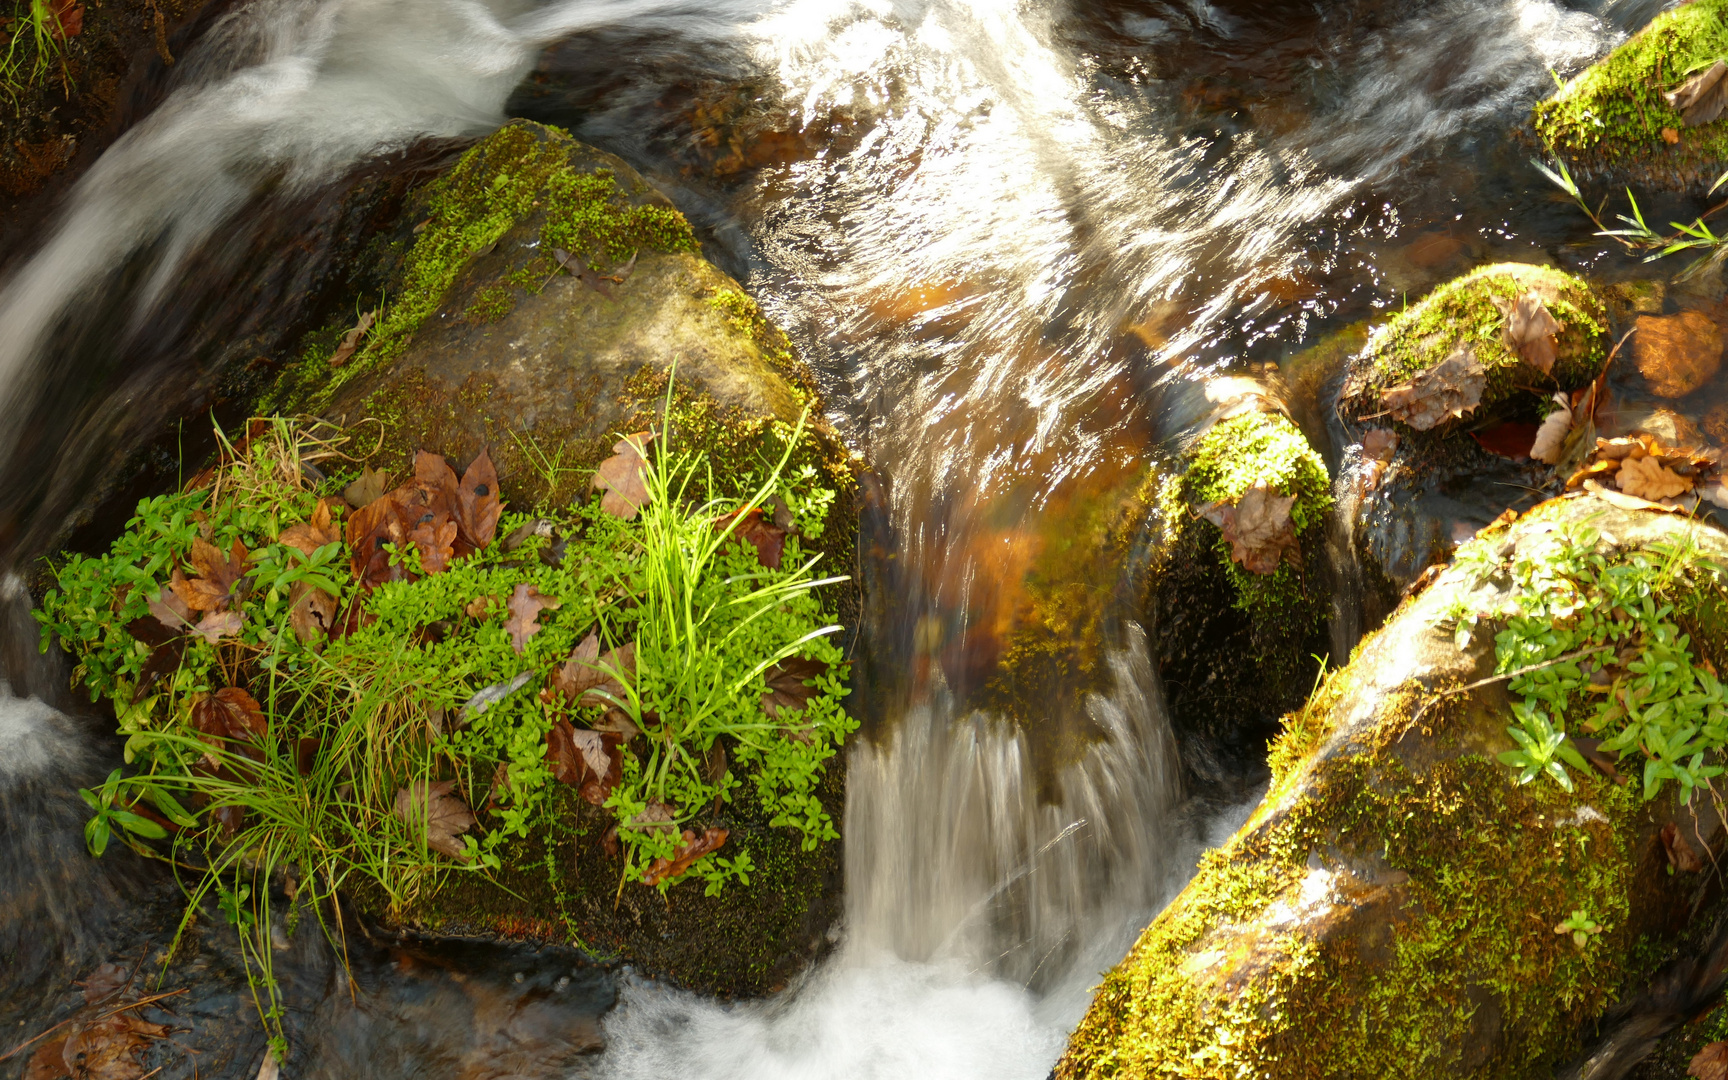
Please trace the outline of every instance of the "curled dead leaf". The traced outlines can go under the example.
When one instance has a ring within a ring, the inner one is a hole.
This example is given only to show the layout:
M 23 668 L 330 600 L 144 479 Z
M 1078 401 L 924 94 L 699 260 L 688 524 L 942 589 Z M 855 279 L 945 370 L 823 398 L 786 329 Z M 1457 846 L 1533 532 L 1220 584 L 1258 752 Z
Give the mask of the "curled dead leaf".
M 1569 395 L 1557 393 L 1552 397 L 1557 407 L 1544 418 L 1538 430 L 1529 456 L 1535 460 L 1551 465 L 1559 464 L 1563 453 L 1566 437 L 1573 425 L 1573 412 Z
M 328 361 L 329 367 L 338 367 L 344 365 L 358 349 L 364 336 L 374 325 L 377 315 L 376 311 L 370 311 L 361 315 L 355 326 L 345 333 L 337 348 Z
M 594 706 L 615 707 L 615 702 L 629 702 L 628 689 L 623 680 L 635 681 L 635 642 L 627 643 L 600 656 L 598 635 L 591 632 L 580 642 L 553 676 L 553 687 L 578 706 Z M 613 700 L 602 697 L 602 693 L 610 695 Z
M 1687 78 L 1679 87 L 1662 95 L 1665 101 L 1680 113 L 1685 126 L 1694 127 L 1714 121 L 1721 116 L 1728 104 L 1728 81 L 1723 78 L 1728 72 L 1728 63 L 1718 59 L 1706 68 Z
M 714 528 L 720 531 L 732 526 L 734 537 L 755 547 L 760 566 L 777 569 L 781 567 L 784 547 L 789 530 L 763 515 L 761 508 L 753 508 L 742 516 L 737 512 L 725 515 L 716 520 Z
M 622 777 L 622 736 L 577 728 L 565 719 L 555 723 L 547 735 L 547 761 L 556 780 L 577 787 L 584 800 L 593 805 L 603 805 Z
M 1676 872 L 1693 873 L 1702 870 L 1704 865 L 1703 861 L 1689 843 L 1675 822 L 1671 821 L 1663 826 L 1659 834 L 1660 839 L 1669 863 Z
M 478 550 L 484 548 L 494 540 L 498 523 L 503 507 L 498 494 L 498 476 L 487 449 L 482 449 L 481 453 L 472 461 L 457 485 L 456 519 L 467 548 Z
M 1688 1065 L 1687 1075 L 1698 1080 L 1728 1080 L 1728 1043 L 1718 1041 L 1707 1044 L 1691 1059 Z
M 1200 514 L 1219 527 L 1231 549 L 1231 558 L 1253 574 L 1272 574 L 1286 558 L 1293 563 L 1300 563 L 1300 550 L 1295 537 L 1291 511 L 1296 499 L 1294 495 L 1282 495 L 1263 484 L 1248 489 L 1234 504 L 1220 501 L 1202 508 Z
M 309 521 L 293 525 L 283 530 L 278 538 L 279 542 L 296 549 L 309 557 L 326 545 L 341 541 L 341 530 L 333 523 L 331 507 L 328 501 L 321 499 Z
M 1654 501 L 1676 496 L 1691 490 L 1692 484 L 1689 479 L 1682 477 L 1663 465 L 1655 457 L 1629 457 L 1623 461 L 1616 475 L 1616 486 L 1626 494 Z
M 1417 374 L 1408 382 L 1384 390 L 1381 395 L 1382 404 L 1391 416 L 1417 430 L 1426 431 L 1449 419 L 1463 417 L 1479 405 L 1486 382 L 1486 371 L 1470 345 L 1461 343 L 1444 360 Z
M 178 568 L 174 571 L 170 587 L 191 611 L 217 611 L 226 609 L 243 592 L 249 552 L 239 538 L 235 538 L 227 555 L 202 538 L 194 540 L 189 558 L 199 576 L 188 580 Z
M 373 503 L 384 495 L 389 489 L 387 475 L 383 469 L 363 468 L 360 476 L 343 490 L 343 498 L 353 509 L 359 509 Z
M 681 835 L 681 842 L 672 859 L 655 859 L 644 873 L 642 880 L 645 885 L 656 886 L 664 882 L 674 880 L 686 873 L 697 860 L 723 846 L 730 834 L 725 828 L 709 827 L 699 837 L 691 830 L 684 830 Z
M 1510 300 L 1494 295 L 1493 301 L 1503 314 L 1502 340 L 1512 352 L 1544 375 L 1550 374 L 1556 357 L 1555 335 L 1562 327 L 1548 310 L 1540 294 L 1533 290 Z

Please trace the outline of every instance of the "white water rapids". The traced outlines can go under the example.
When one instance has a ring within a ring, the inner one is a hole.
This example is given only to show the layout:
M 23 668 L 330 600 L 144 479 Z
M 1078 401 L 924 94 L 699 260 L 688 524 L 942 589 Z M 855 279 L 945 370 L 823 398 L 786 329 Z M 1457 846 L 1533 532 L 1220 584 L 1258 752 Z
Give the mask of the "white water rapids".
M 1060 5 L 997 0 L 719 0 L 698 6 L 650 0 L 562 0 L 539 6 L 470 0 L 257 0 L 222 18 L 178 69 L 179 87 L 80 180 L 44 245 L 0 286 L 0 417 L 12 418 L 57 368 L 46 342 L 121 255 L 153 246 L 154 266 L 136 304 L 155 304 L 191 252 L 267 182 L 312 189 L 358 161 L 429 136 L 475 135 L 501 123 L 506 100 L 548 42 L 618 23 L 738 48 L 811 117 L 840 104 L 871 118 L 857 145 L 789 166 L 765 180 L 744 220 L 759 273 L 749 284 L 817 364 L 859 404 L 841 418 L 892 480 L 900 565 L 914 567 L 890 625 L 911 640 L 937 611 L 966 613 L 984 574 L 974 540 L 985 518 L 1036 514 L 1058 490 L 1099 468 L 1135 410 L 1112 405 L 1135 376 L 1115 345 L 1128 325 L 1148 326 L 1161 381 L 1201 375 L 1265 335 L 1300 336 L 1301 327 L 1261 318 L 1274 280 L 1329 270 L 1339 256 L 1303 246 L 1316 221 L 1343 232 L 1391 227 L 1397 211 L 1356 220 L 1353 199 L 1480 124 L 1503 122 L 1550 82 L 1549 67 L 1572 69 L 1610 47 L 1619 35 L 1602 17 L 1546 0 L 1437 0 L 1387 17 L 1347 55 L 1318 52 L 1313 78 L 1331 88 L 1278 135 L 1188 133 L 1157 94 L 1113 93 L 1059 32 Z M 608 1022 L 603 1072 L 622 1078 L 1043 1077 L 1097 980 L 1246 806 L 1199 825 L 1179 819 L 1180 781 L 1156 675 L 1137 631 L 1112 663 L 1112 688 L 1086 704 L 1102 737 L 1059 774 L 1053 799 L 1040 798 L 1025 736 L 983 715 L 960 715 L 934 671 L 894 704 L 880 740 L 851 750 L 845 820 L 847 917 L 835 956 L 769 1001 L 728 1006 L 635 981 Z M 1153 55 L 1184 34 L 1231 41 L 1243 18 L 1205 0 L 1127 5 L 1106 14 L 1120 49 Z M 923 283 L 952 289 L 943 308 L 886 328 L 871 306 Z M 582 135 L 628 149 L 635 133 L 599 114 Z M 949 330 L 919 333 L 940 316 Z

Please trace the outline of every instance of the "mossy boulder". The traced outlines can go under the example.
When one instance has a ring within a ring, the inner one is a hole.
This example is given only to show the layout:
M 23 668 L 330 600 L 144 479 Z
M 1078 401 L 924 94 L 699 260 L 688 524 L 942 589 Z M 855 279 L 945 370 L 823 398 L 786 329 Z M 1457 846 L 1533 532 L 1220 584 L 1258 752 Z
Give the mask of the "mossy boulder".
M 397 257 L 381 295 L 358 297 L 353 310 L 376 312 L 370 328 L 345 350 L 351 319 L 316 332 L 263 398 L 259 412 L 318 412 L 355 432 L 368 462 L 401 479 L 419 448 L 465 464 L 485 447 L 498 467 L 500 491 L 515 509 L 589 499 L 594 470 L 621 434 L 662 425 L 669 383 L 671 444 L 706 452 L 717 486 L 730 495 L 774 466 L 803 415 L 806 430 L 788 467 L 814 470 L 838 495 L 822 538 L 804 545 L 823 553 L 822 572 L 847 575 L 852 570 L 858 464 L 825 421 L 813 376 L 738 283 L 703 258 L 690 223 L 621 159 L 584 145 L 557 129 L 517 120 L 473 146 L 447 172 L 411 196 L 395 236 Z M 438 933 L 566 942 L 706 992 L 746 996 L 774 990 L 822 948 L 840 911 L 842 845 L 832 841 L 804 851 L 796 830 L 775 827 L 747 785 L 730 809 L 737 839 L 747 843 L 757 870 L 712 897 L 688 882 L 666 894 L 621 880 L 621 860 L 602 849 L 611 814 L 561 790 L 548 827 L 513 844 L 495 881 L 465 877 L 401 913 L 403 924 Z M 844 803 L 844 755 L 831 760 L 816 795 L 836 812 Z M 853 622 L 856 590 L 831 585 L 826 601 L 836 622 Z M 384 898 L 360 896 L 363 909 L 380 912 Z
M 1607 313 L 1603 303 L 1584 280 L 1551 267 L 1506 263 L 1482 267 L 1442 285 L 1371 334 L 1363 350 L 1351 364 L 1341 394 L 1341 406 L 1354 420 L 1388 426 L 1420 440 L 1445 437 L 1459 430 L 1484 427 L 1507 420 L 1540 420 L 1546 411 L 1547 396 L 1528 389 L 1545 381 L 1543 375 L 1523 362 L 1502 339 L 1503 305 L 1535 291 L 1559 326 L 1555 339 L 1555 360 L 1546 380 L 1556 389 L 1572 391 L 1588 384 L 1598 373 L 1606 356 Z M 1442 363 L 1461 344 L 1470 345 L 1487 374 L 1479 405 L 1459 418 L 1422 432 L 1386 417 L 1380 393 Z
M 1329 577 L 1325 555 L 1326 520 L 1332 502 L 1326 466 L 1297 425 L 1280 410 L 1273 390 L 1251 385 L 1221 404 L 1214 423 L 1198 435 L 1163 479 L 1156 499 L 1162 527 L 1147 573 L 1145 603 L 1173 721 L 1183 737 L 1185 764 L 1201 780 L 1240 775 L 1259 759 L 1280 715 L 1300 701 L 1314 678 L 1312 654 L 1323 654 Z M 1232 557 L 1232 546 L 1219 525 L 1203 515 L 1207 508 L 1235 503 L 1257 485 L 1294 500 L 1288 511 L 1295 544 L 1271 573 L 1252 572 Z
M 1728 60 L 1728 0 L 1693 0 L 1658 15 L 1647 27 L 1613 52 L 1566 83 L 1555 95 L 1535 105 L 1532 118 L 1537 139 L 1563 158 L 1577 176 L 1605 182 L 1703 194 L 1721 173 L 1728 156 L 1728 117 L 1690 128 L 1663 96 L 1720 58 Z
M 1580 1046 L 1586 1024 L 1649 972 L 1649 961 L 1686 926 L 1700 874 L 1671 873 L 1660 830 L 1673 821 L 1695 848 L 1720 849 L 1722 824 L 1702 794 L 1684 807 L 1672 785 L 1645 802 L 1637 782 L 1619 783 L 1589 767 L 1569 769 L 1570 791 L 1545 775 L 1521 785 L 1519 767 L 1501 763 L 1514 715 L 1507 681 L 1494 681 L 1497 641 L 1486 625 L 1465 640 L 1458 630 L 1458 612 L 1509 606 L 1515 586 L 1500 566 L 1522 557 L 1537 562 L 1561 531 L 1593 526 L 1577 543 L 1614 561 L 1642 552 L 1688 549 L 1704 570 L 1676 585 L 1694 660 L 1719 665 L 1728 654 L 1720 565 L 1728 560 L 1728 535 L 1675 515 L 1627 512 L 1586 497 L 1548 502 L 1506 529 L 1492 530 L 1377 632 L 1290 717 L 1271 757 L 1272 784 L 1257 811 L 1224 846 L 1204 857 L 1194 878 L 1104 980 L 1055 1071 L 1055 1077 L 1542 1077 Z
M 349 424 L 381 422 L 382 452 L 398 460 L 425 446 L 464 461 L 488 446 L 507 495 L 522 503 L 578 496 L 619 433 L 641 429 L 657 414 L 673 371 L 688 443 L 754 467 L 762 438 L 785 434 L 807 408 L 810 431 L 802 463 L 819 463 L 837 483 L 851 480 L 850 458 L 824 420 L 814 378 L 785 338 L 737 282 L 706 260 L 686 218 L 621 159 L 583 144 L 556 128 L 515 120 L 467 151 L 450 171 L 423 189 L 404 214 L 405 250 L 378 304 L 376 320 L 351 356 L 339 355 L 346 322 L 314 334 L 263 401 L 269 411 L 316 411 Z

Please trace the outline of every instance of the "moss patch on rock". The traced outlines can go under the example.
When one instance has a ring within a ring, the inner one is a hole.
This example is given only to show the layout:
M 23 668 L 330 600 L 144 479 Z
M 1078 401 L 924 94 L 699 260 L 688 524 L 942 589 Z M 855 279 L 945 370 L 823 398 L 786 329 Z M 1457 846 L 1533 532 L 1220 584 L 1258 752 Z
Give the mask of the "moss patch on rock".
M 1122 964 L 1108 974 L 1055 1073 L 1062 1078 L 1124 1076 L 1223 1077 L 1543 1076 L 1580 1045 L 1582 1030 L 1642 971 L 1651 939 L 1671 940 L 1689 910 L 1693 883 L 1668 876 L 1657 830 L 1682 811 L 1671 790 L 1653 802 L 1591 770 L 1575 771 L 1570 792 L 1547 780 L 1522 785 L 1496 755 L 1511 748 L 1512 699 L 1498 682 L 1447 695 L 1491 671 L 1494 651 L 1486 633 L 1459 649 L 1449 614 L 1460 597 L 1491 605 L 1508 583 L 1456 565 L 1379 632 L 1293 716 L 1272 755 L 1274 784 L 1252 819 L 1222 848 L 1206 856 L 1186 891 L 1154 921 Z M 1552 503 L 1480 544 L 1521 550 L 1555 528 L 1589 519 L 1625 551 L 1692 541 L 1712 560 L 1728 555 L 1728 536 L 1665 515 L 1629 514 L 1587 499 Z M 1721 605 L 1721 585 L 1708 573 L 1670 598 L 1700 612 Z M 1561 924 L 1570 920 L 1593 927 L 1579 943 Z M 1707 654 L 1724 643 L 1705 637 Z
M 1554 96 L 1534 106 L 1534 130 L 1544 143 L 1574 163 L 1583 175 L 1602 175 L 1648 185 L 1682 189 L 1706 186 L 1721 172 L 1723 159 L 1728 159 L 1728 121 L 1720 120 L 1690 128 L 1661 95 L 1678 87 L 1689 76 L 1719 59 L 1728 59 L 1728 1 L 1694 0 L 1658 15 L 1643 31 L 1564 85 Z M 1674 132 L 1678 141 L 1669 143 L 1663 131 Z
M 1471 424 L 1491 418 L 1540 419 L 1546 397 L 1523 388 L 1543 376 L 1527 367 L 1502 339 L 1503 314 L 1495 299 L 1508 302 L 1534 290 L 1559 324 L 1551 382 L 1559 389 L 1574 390 L 1594 379 L 1605 358 L 1606 307 L 1585 281 L 1561 270 L 1526 264 L 1499 264 L 1483 267 L 1444 284 L 1373 333 L 1351 372 L 1343 394 L 1348 409 L 1364 418 L 1382 411 L 1379 392 L 1441 362 L 1461 343 L 1469 343 L 1488 374 L 1479 407 L 1463 419 Z M 1373 420 L 1417 437 L 1431 437 L 1445 428 L 1423 433 L 1388 420 Z

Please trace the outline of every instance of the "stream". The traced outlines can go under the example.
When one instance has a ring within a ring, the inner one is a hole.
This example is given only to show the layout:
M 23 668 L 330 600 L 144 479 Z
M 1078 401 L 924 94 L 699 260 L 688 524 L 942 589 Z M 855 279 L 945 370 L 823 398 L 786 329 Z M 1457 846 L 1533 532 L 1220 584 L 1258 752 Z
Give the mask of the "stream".
M 512 115 L 555 124 L 630 161 L 686 211 L 714 260 L 744 282 L 817 371 L 837 425 L 882 474 L 867 526 L 873 596 L 859 646 L 871 675 L 845 805 L 846 914 L 830 955 L 766 1001 L 719 1003 L 627 972 L 613 985 L 572 952 L 414 943 L 356 948 L 351 989 L 319 935 L 300 933 L 277 961 L 288 991 L 292 1076 L 558 1076 L 582 1050 L 576 1075 L 691 1078 L 1044 1077 L 1099 977 L 1256 802 L 1264 774 L 1186 757 L 1168 719 L 1150 626 L 1113 626 L 1102 687 L 1044 728 L 1020 726 L 975 705 L 1027 569 L 1071 509 L 1157 461 L 1205 416 L 1207 384 L 1228 375 L 1262 378 L 1329 333 L 1384 312 L 1473 265 L 1511 259 L 1598 270 L 1607 264 L 1586 220 L 1546 188 L 1509 132 L 1529 105 L 1663 9 L 1653 0 L 1256 3 L 1197 0 L 713 0 L 699 5 L 656 0 L 253 0 L 232 6 L 175 68 L 163 103 L 113 145 L 71 192 L 34 251 L 12 255 L 0 280 L 0 542 L 15 569 L 83 520 L 82 494 L 127 447 L 197 396 L 292 286 L 266 274 L 275 220 L 358 170 L 484 133 Z M 82 852 L 82 804 L 67 793 L 113 767 L 100 722 L 36 645 L 25 593 L 8 578 L 0 646 L 10 692 L 0 700 L 0 1032 L 34 1033 L 75 998 L 66 981 L 98 962 L 157 950 L 178 916 L 178 891 L 121 854 L 94 863 Z M 263 1045 L 235 956 L 211 933 L 181 1012 L 197 1019 L 202 1077 L 255 1075 Z M 1363 629 L 1340 592 L 1332 649 L 1342 657 Z

